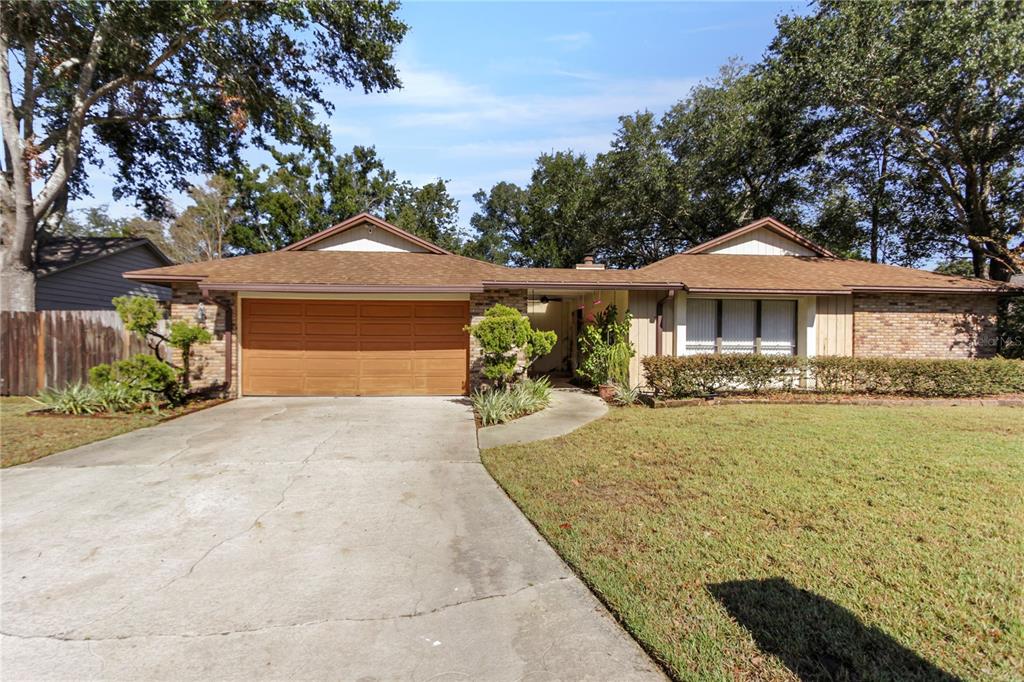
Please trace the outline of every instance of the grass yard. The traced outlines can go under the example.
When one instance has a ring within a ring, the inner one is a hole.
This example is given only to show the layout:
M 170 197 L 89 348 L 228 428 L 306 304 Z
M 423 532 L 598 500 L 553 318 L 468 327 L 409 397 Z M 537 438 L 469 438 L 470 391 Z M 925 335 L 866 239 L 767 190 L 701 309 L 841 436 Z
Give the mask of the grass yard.
M 42 407 L 27 397 L 1 397 L 0 402 L 0 466 L 5 468 L 29 462 L 58 452 L 140 428 L 154 425 L 169 417 L 219 402 L 194 403 L 184 407 L 164 410 L 158 415 L 148 411 L 136 413 L 105 415 L 101 417 L 68 417 L 55 415 L 29 416 L 28 412 Z
M 1024 671 L 1024 410 L 1014 408 L 739 405 L 676 409 L 620 409 L 572 434 L 550 441 L 490 449 L 482 453 L 486 467 L 560 553 L 577 570 L 641 642 L 677 679 L 829 680 L 1022 679 Z

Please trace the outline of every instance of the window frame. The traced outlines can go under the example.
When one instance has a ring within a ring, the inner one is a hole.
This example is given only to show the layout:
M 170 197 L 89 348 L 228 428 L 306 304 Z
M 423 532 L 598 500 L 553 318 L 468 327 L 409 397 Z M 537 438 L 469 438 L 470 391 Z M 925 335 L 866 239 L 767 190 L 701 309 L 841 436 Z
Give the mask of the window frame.
M 799 312 L 799 298 L 756 298 L 731 297 L 729 298 L 695 297 L 689 300 L 715 301 L 714 314 L 715 341 L 713 354 L 718 355 L 723 354 L 723 312 L 725 300 L 739 300 L 754 301 L 756 305 L 755 321 L 754 354 L 763 354 L 762 347 L 763 331 L 763 305 L 765 300 L 776 301 L 784 301 L 793 304 L 793 339 L 791 356 L 799 356 L 799 339 L 800 335 Z M 690 343 L 688 334 L 684 349 L 684 355 L 696 355 L 700 352 L 691 352 L 688 347 Z M 690 323 L 687 319 L 687 329 Z

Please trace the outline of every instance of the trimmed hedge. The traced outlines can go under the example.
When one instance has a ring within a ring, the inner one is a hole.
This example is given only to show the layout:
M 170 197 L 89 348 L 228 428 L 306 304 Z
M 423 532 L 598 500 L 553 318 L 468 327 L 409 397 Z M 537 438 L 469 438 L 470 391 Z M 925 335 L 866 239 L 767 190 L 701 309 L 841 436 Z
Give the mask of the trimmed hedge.
M 676 398 L 734 391 L 761 393 L 767 390 L 790 391 L 801 376 L 808 378 L 808 385 L 823 393 L 860 393 L 931 397 L 963 397 L 1024 392 L 1024 361 L 999 358 L 988 360 L 914 360 L 833 356 L 802 358 L 788 356 L 723 354 L 719 355 L 696 355 L 679 357 L 649 356 L 641 360 L 647 384 L 659 397 Z

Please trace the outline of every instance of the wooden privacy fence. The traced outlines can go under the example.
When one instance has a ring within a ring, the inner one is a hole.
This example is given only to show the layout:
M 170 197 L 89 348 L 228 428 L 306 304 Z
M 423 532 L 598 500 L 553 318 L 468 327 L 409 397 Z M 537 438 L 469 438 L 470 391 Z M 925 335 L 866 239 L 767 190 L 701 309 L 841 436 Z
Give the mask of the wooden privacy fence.
M 151 350 L 145 342 L 125 328 L 116 311 L 108 310 L 0 312 L 0 395 L 33 395 L 45 388 L 61 388 L 71 383 L 88 381 L 88 370 L 97 364 L 108 363 L 141 353 L 152 354 Z

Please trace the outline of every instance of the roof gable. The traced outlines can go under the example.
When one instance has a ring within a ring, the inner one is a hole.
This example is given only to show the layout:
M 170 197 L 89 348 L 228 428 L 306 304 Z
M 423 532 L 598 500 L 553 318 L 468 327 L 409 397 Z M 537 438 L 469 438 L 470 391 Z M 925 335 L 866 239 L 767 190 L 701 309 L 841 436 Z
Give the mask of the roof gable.
M 329 228 L 281 249 L 283 251 L 320 250 L 378 252 L 396 252 L 429 253 L 444 255 L 451 255 L 448 251 L 420 237 L 367 213 L 361 213 Z
M 685 254 L 715 253 L 737 255 L 775 255 L 836 257 L 833 253 L 806 238 L 782 223 L 772 218 L 763 218 L 687 250 Z
M 35 272 L 38 279 L 100 259 L 109 257 L 135 248 L 144 247 L 152 254 L 155 260 L 163 265 L 173 265 L 173 261 L 169 258 L 147 238 L 141 237 L 118 238 L 110 237 L 68 237 L 48 236 L 37 243 L 36 250 Z

